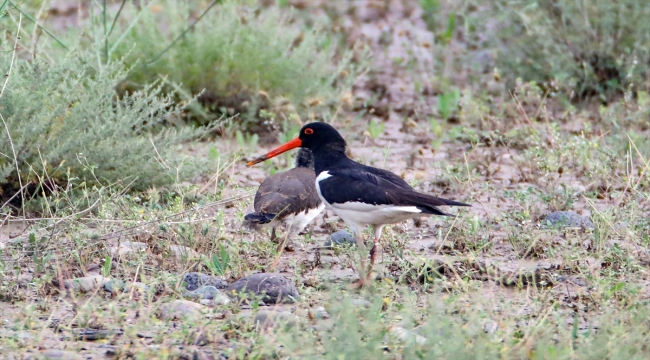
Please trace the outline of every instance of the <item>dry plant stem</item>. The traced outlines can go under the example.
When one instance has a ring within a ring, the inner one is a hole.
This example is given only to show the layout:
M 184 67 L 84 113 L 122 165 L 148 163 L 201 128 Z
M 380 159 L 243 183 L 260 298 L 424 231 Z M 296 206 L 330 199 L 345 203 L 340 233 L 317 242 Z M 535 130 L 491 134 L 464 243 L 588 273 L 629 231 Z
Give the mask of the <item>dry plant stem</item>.
M 175 214 L 170 215 L 163 218 L 149 221 L 121 230 L 113 232 L 107 234 L 102 237 L 104 240 L 123 236 L 124 234 L 144 226 L 153 224 L 161 222 L 174 217 L 180 216 L 185 214 L 203 209 L 209 208 L 215 206 L 222 205 L 229 202 L 246 198 L 255 195 L 252 191 L 241 195 L 235 196 L 191 209 L 179 212 Z
M 446 234 L 438 248 L 435 254 L 437 256 L 439 255 L 442 248 L 447 239 L 451 233 L 451 229 L 452 230 L 454 226 L 456 221 L 457 221 L 457 217 L 454 217 L 454 219 Z
M 20 195 L 29 184 L 24 184 L 19 191 L 14 193 L 5 203 L 0 206 L 0 209 L 2 209 L 10 203 L 16 196 Z M 12 217 L 11 215 L 7 215 L 7 218 L 11 218 Z M 25 218 L 19 218 L 21 221 Z M 1 113 L 0 115 L 1 117 Z
M 42 26 L 38 24 L 36 20 L 27 13 L 23 12 L 22 9 L 15 4 L 14 1 L 9 0 L 9 3 L 19 12 L 22 17 L 23 15 L 33 22 L 44 32 L 58 43 L 65 49 L 70 52 L 70 48 L 69 48 L 63 43 L 52 33 L 48 30 Z
M 289 236 L 288 230 L 284 237 L 281 241 L 277 248 L 278 255 L 274 261 L 271 266 L 272 271 L 275 272 L 277 268 L 277 266 L 280 260 L 284 250 L 287 241 Z
M 168 170 L 170 169 L 170 167 L 165 161 L 158 151 L 154 142 L 152 138 L 150 136 L 149 139 L 156 154 L 156 160 L 160 163 L 162 167 Z
M 142 264 L 138 264 L 132 281 L 134 284 L 137 280 L 141 265 Z M 135 286 L 131 286 L 130 294 L 129 295 L 129 299 L 132 300 L 133 298 L 134 293 L 135 289 Z
M 512 97 L 515 101 L 517 109 L 521 114 L 524 119 L 528 125 L 532 125 L 532 123 L 522 106 L 516 94 L 512 92 L 511 91 L 511 95 Z
M 177 42 L 184 37 L 186 33 L 193 29 L 200 21 L 217 3 L 221 2 L 221 0 L 214 0 L 208 7 L 199 17 L 196 21 L 177 36 L 169 45 L 153 58 L 147 62 L 138 67 L 136 70 L 129 73 L 133 73 L 138 71 L 157 61 L 163 55 Z
M 34 22 L 34 28 L 32 32 L 31 39 L 31 49 L 32 59 L 35 60 L 36 58 L 36 48 L 38 41 L 40 38 L 40 33 L 38 33 L 39 27 L 38 22 Z M 44 9 L 45 9 L 48 4 L 47 2 L 43 2 L 40 7 L 38 12 L 36 16 L 36 19 L 41 19 L 42 14 Z
M 650 165 L 650 161 L 647 161 L 630 137 L 629 134 L 626 134 L 628 138 L 630 143 L 637 153 L 640 159 L 644 165 L 644 167 L 640 174 L 639 173 L 638 179 L 634 187 L 637 190 L 647 170 Z M 620 200 L 619 202 L 616 207 L 620 204 Z
M 19 22 L 17 31 L 14 44 L 12 51 L 12 55 L 10 63 L 9 69 L 5 77 L 5 81 L 0 92 L 0 98 L 1 98 L 3 94 L 10 79 L 12 70 L 13 69 L 13 65 L 15 61 L 15 57 L 17 49 L 19 36 L 20 34 L 22 22 L 22 14 L 20 14 L 19 18 Z
M 198 192 L 200 194 L 204 193 L 214 182 L 214 193 L 217 194 L 218 185 L 218 181 L 217 181 L 222 174 L 225 173 L 226 169 L 230 167 L 233 169 L 237 161 L 238 161 L 242 158 L 238 156 L 233 159 L 233 160 L 226 164 L 222 167 L 220 167 L 220 163 L 221 157 L 218 158 L 217 163 L 216 170 L 214 174 L 209 181 L 202 185 Z

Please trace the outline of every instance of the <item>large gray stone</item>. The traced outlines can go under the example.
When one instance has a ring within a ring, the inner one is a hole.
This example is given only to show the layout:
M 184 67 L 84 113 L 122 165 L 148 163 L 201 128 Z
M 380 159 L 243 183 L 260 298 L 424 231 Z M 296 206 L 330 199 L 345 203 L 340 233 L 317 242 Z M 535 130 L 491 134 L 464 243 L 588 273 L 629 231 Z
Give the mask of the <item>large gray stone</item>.
M 230 285 L 227 289 L 227 294 L 252 293 L 257 296 L 263 295 L 262 300 L 267 303 L 271 304 L 282 303 L 289 303 L 295 301 L 299 296 L 298 290 L 293 283 L 280 274 L 270 273 L 258 273 L 243 278 Z

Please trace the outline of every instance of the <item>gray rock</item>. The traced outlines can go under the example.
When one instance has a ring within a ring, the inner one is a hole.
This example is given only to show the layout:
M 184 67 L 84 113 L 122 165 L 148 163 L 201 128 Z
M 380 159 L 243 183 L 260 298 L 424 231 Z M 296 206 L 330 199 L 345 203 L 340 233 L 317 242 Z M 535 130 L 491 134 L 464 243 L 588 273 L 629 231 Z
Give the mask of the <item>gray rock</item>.
M 159 314 L 161 319 L 173 319 L 192 318 L 192 317 L 196 318 L 200 316 L 203 305 L 191 301 L 185 300 L 176 300 L 171 302 L 167 303 L 161 305 Z
M 429 336 L 436 336 L 441 337 L 450 336 L 441 329 L 432 329 L 427 325 L 429 324 L 422 324 L 418 326 L 417 326 L 411 330 L 413 333 L 424 337 Z
M 189 298 L 210 299 L 214 299 L 220 292 L 216 287 L 209 285 L 207 286 L 203 286 L 195 290 L 191 291 L 185 291 L 182 296 Z
M 218 293 L 212 300 L 212 305 L 218 306 L 221 305 L 226 305 L 230 303 L 231 301 L 229 297 L 226 294 L 222 293 Z
M 213 286 L 218 289 L 223 289 L 227 288 L 229 284 L 223 279 L 205 274 L 196 272 L 185 273 L 183 279 L 186 289 L 190 291 L 194 291 L 203 286 Z
M 369 308 L 371 305 L 371 303 L 367 300 L 359 298 L 357 299 L 353 299 L 351 302 L 352 306 L 356 307 L 360 307 Z
M 129 292 L 133 289 L 141 293 L 145 293 L 149 291 L 149 286 L 145 284 L 140 282 L 126 283 L 124 281 L 117 279 L 111 279 L 110 281 L 106 282 L 103 286 L 104 291 L 115 294 L 116 293 Z
M 111 280 L 100 275 L 96 275 L 94 276 L 89 276 L 80 278 L 64 280 L 64 285 L 66 289 L 77 290 L 83 292 L 90 292 L 97 288 L 102 287 Z
M 323 319 L 328 319 L 330 316 L 326 309 L 322 306 L 319 306 L 314 308 L 314 313 L 316 317 L 316 318 Z
M 73 352 L 55 349 L 48 349 L 41 352 L 25 354 L 24 358 L 25 360 L 46 359 L 64 359 L 68 360 L 83 359 L 83 357 Z
M 103 285 L 103 289 L 108 292 L 110 293 L 114 293 L 123 292 L 126 286 L 125 282 L 121 280 L 117 279 L 111 279 L 111 280 L 107 282 Z
M 340 230 L 330 235 L 326 241 L 325 240 L 324 246 L 331 246 L 335 245 L 342 246 L 351 246 L 356 245 L 356 240 L 352 234 L 345 230 Z
M 254 325 L 260 328 L 264 329 L 275 328 L 291 328 L 295 327 L 298 323 L 297 317 L 292 314 L 288 312 L 280 311 L 260 310 L 255 316 L 253 321 Z
M 586 228 L 593 229 L 594 225 L 592 221 L 587 217 L 583 216 L 571 211 L 557 211 L 548 214 L 544 217 L 543 221 L 543 225 L 549 225 L 554 228 Z
M 204 299 L 200 300 L 201 305 L 212 306 L 220 306 L 230 304 L 231 300 L 228 296 L 223 293 L 219 293 L 212 299 Z
M 420 335 L 413 331 L 408 330 L 398 326 L 390 326 L 388 333 L 399 341 L 404 343 L 405 342 L 409 342 L 413 341 L 419 345 L 423 345 L 427 343 L 428 339 Z
M 127 289 L 128 290 L 130 290 L 130 288 L 136 288 L 134 289 L 143 292 L 148 292 L 150 288 L 149 286 L 143 283 L 139 282 L 135 282 L 128 284 Z
M 2 329 L 0 327 L 0 339 L 4 338 L 7 339 L 11 339 L 16 342 L 22 346 L 26 346 L 26 345 L 34 343 L 34 336 L 26 331 L 17 331 Z
M 86 329 L 74 333 L 74 338 L 80 340 L 86 341 L 90 341 L 104 339 L 116 335 L 121 335 L 123 331 L 119 330 L 104 330 L 90 329 Z
M 345 269 L 341 269 L 333 270 L 323 273 L 322 278 L 323 282 L 326 283 L 351 282 L 359 280 L 358 274 L 351 269 L 347 268 Z M 326 286 L 328 284 L 323 284 Z
M 101 344 L 97 347 L 100 349 L 102 349 L 105 351 L 105 355 L 110 356 L 114 356 L 117 354 L 118 348 L 118 347 L 114 345 L 105 344 Z
M 196 251 L 186 246 L 174 245 L 170 245 L 169 248 L 172 253 L 173 254 L 179 259 L 200 259 L 200 254 Z
M 252 293 L 257 296 L 263 295 L 262 300 L 267 303 L 271 304 L 293 302 L 299 297 L 299 293 L 293 283 L 280 274 L 268 273 L 258 273 L 243 278 L 230 285 L 227 289 L 227 294 L 248 293 Z
M 146 250 L 147 246 L 145 243 L 139 242 L 135 242 L 127 241 L 119 244 L 119 246 L 114 246 L 110 247 L 110 252 L 113 257 L 119 257 L 129 255 L 136 252 L 141 252 Z

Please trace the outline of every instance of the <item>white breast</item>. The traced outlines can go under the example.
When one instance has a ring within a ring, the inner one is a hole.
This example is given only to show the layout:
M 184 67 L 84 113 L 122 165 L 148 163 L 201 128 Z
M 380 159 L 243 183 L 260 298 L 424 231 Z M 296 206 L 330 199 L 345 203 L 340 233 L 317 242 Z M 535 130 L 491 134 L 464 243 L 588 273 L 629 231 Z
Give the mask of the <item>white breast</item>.
M 315 185 L 318 195 L 321 200 L 323 204 L 330 205 L 325 199 L 322 195 L 319 184 L 321 181 L 333 176 L 327 171 L 323 171 L 317 175 L 315 182 Z

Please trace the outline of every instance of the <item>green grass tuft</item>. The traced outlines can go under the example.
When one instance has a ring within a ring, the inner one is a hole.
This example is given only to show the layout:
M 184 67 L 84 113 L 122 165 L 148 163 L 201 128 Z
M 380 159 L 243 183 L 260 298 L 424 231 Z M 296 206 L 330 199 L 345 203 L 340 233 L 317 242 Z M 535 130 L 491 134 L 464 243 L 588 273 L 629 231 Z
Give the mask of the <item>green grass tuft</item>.
M 161 85 L 148 85 L 138 91 L 117 98 L 114 88 L 126 75 L 125 66 L 118 62 L 111 62 L 96 70 L 88 65 L 94 60 L 91 52 L 78 52 L 51 64 L 38 60 L 27 62 L 20 60 L 14 64 L 7 87 L 0 101 L 4 126 L 0 134 L 0 182 L 4 192 L 9 193 L 29 184 L 46 187 L 37 192 L 54 190 L 51 186 L 85 183 L 89 186 L 109 186 L 118 182 L 129 184 L 132 190 L 143 190 L 156 186 L 168 185 L 196 175 L 203 169 L 202 162 L 179 153 L 180 146 L 190 140 L 196 140 L 206 133 L 206 128 L 180 127 L 162 127 L 165 123 L 180 116 L 181 109 L 173 105 L 171 99 L 161 94 Z M 12 57 L 12 53 L 0 53 L 0 68 L 8 70 Z

